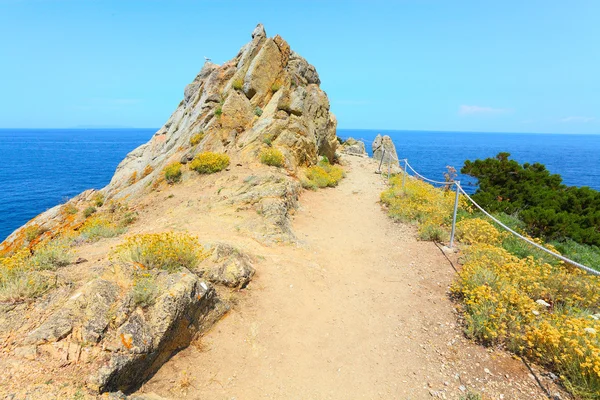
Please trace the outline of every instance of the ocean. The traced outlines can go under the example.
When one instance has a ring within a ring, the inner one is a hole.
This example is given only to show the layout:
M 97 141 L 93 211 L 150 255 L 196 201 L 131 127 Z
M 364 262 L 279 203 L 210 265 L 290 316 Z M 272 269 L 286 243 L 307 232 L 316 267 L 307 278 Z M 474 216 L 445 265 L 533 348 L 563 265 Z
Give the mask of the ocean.
M 40 213 L 89 188 L 102 188 L 109 182 L 119 162 L 132 150 L 150 139 L 156 129 L 59 129 L 13 130 L 0 130 L 0 241 L 4 240 L 10 233 Z M 447 164 L 460 169 L 465 159 L 490 158 L 503 151 L 509 152 L 513 158 L 521 162 L 542 162 L 551 172 L 561 174 L 566 185 L 589 186 L 600 191 L 600 135 L 520 134 L 404 131 L 358 130 L 338 129 L 338 136 L 343 138 L 352 137 L 365 140 L 369 151 L 371 142 L 378 133 L 390 135 L 395 143 L 399 158 L 407 158 L 412 166 L 421 174 L 432 179 L 442 180 Z M 459 177 L 464 182 L 475 182 L 467 177 Z

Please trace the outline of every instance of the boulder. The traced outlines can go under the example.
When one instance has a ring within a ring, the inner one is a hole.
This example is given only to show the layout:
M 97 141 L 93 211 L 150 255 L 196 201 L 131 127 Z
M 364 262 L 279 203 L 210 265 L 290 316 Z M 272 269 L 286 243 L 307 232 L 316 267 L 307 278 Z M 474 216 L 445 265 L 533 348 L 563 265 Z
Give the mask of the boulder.
M 342 148 L 342 152 L 347 154 L 368 157 L 365 146 L 364 142 L 356 140 L 352 138 L 349 138 L 343 143 Z
M 211 247 L 212 255 L 205 261 L 210 265 L 207 269 L 204 276 L 213 283 L 222 285 L 233 288 L 244 288 L 251 280 L 255 272 L 250 257 L 232 246 L 224 243 L 219 243 Z
M 383 136 L 378 134 L 372 144 L 373 158 L 376 160 L 382 160 L 387 163 L 387 162 L 398 163 L 398 158 L 395 146 L 391 138 L 387 135 Z

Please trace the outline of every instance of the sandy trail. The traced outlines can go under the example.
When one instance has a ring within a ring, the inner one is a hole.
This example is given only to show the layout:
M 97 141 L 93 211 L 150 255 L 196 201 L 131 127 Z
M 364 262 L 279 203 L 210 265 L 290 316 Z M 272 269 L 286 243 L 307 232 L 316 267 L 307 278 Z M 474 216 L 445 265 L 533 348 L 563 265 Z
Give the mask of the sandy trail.
M 239 304 L 203 338 L 199 346 L 191 346 L 174 357 L 140 390 L 171 398 L 210 399 L 398 399 L 461 398 L 468 389 L 484 394 L 491 399 L 536 399 L 545 397 L 522 363 L 499 351 L 487 350 L 464 339 L 448 291 L 455 271 L 434 243 L 417 241 L 414 227 L 392 222 L 378 204 L 379 195 L 385 186 L 380 176 L 375 174 L 376 164 L 370 159 L 348 157 L 347 176 L 337 188 L 304 193 L 301 198 L 301 207 L 293 218 L 293 227 L 300 244 L 269 247 L 256 244 L 253 250 L 260 258 L 255 279 L 246 290 L 239 292 Z

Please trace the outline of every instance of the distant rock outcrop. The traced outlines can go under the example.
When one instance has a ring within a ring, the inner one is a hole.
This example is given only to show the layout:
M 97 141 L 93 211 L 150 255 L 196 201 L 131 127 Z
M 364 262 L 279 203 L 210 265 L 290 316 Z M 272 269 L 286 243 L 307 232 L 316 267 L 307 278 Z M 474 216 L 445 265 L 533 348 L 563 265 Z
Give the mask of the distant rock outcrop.
M 386 135 L 382 136 L 383 135 L 378 134 L 374 140 L 372 144 L 373 158 L 377 160 L 382 160 L 386 163 L 392 161 L 390 162 L 398 164 L 398 157 L 396 151 L 395 145 L 390 137 Z
M 342 145 L 342 152 L 348 154 L 367 157 L 368 155 L 366 151 L 364 142 L 357 140 L 353 138 L 348 138 Z

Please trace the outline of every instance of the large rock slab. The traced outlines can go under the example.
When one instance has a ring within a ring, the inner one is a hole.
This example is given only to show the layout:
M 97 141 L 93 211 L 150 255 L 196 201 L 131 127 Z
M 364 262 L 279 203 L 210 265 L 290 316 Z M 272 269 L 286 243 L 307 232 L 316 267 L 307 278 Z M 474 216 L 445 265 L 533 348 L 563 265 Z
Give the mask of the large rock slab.
M 396 151 L 395 145 L 390 137 L 386 135 L 382 136 L 383 135 L 378 134 L 374 140 L 372 144 L 373 158 L 377 160 L 382 160 L 386 163 L 390 162 L 398 164 L 398 157 Z

